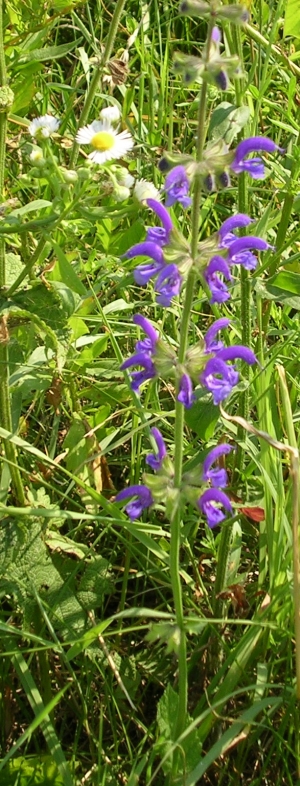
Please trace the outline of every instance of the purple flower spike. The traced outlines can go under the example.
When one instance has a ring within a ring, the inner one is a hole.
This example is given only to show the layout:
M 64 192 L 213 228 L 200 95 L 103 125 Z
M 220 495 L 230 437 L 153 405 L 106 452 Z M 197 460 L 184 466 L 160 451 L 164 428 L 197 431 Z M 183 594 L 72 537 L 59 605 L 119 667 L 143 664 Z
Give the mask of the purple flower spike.
M 172 263 L 173 264 L 166 265 L 161 271 L 158 276 L 155 289 L 158 294 L 156 301 L 159 304 L 165 307 L 169 306 L 173 297 L 178 295 L 180 291 L 182 283 L 182 279 L 180 274 L 176 265 Z
M 216 489 L 207 489 L 198 500 L 197 503 L 200 509 L 207 519 L 208 527 L 213 528 L 226 518 L 226 515 L 215 504 L 219 504 L 223 506 L 225 510 L 232 514 L 232 507 L 229 499 L 225 493 Z
M 147 508 L 153 504 L 153 500 L 152 495 L 148 487 L 144 485 L 134 485 L 120 491 L 115 498 L 116 501 L 122 501 L 132 497 L 138 497 L 136 499 L 126 505 L 125 509 L 132 521 L 140 517 L 144 509 Z
M 164 262 L 163 252 L 159 246 L 153 242 L 145 241 L 146 242 L 139 243 L 135 245 L 126 252 L 124 256 L 129 259 L 139 256 L 147 256 L 153 259 L 158 265 L 162 265 Z
M 185 168 L 181 165 L 180 165 L 173 168 L 167 176 L 164 187 L 166 194 L 166 206 L 169 207 L 178 202 L 185 208 L 190 206 L 192 201 L 190 197 L 188 197 L 189 185 L 189 181 L 186 174 Z
M 226 487 L 228 478 L 226 470 L 222 468 L 211 469 L 212 464 L 219 458 L 219 456 L 228 454 L 233 448 L 229 444 L 222 443 L 210 451 L 206 457 L 203 463 L 203 470 L 202 479 L 205 481 L 210 481 L 213 487 Z
M 166 446 L 163 438 L 160 431 L 155 427 L 151 429 L 151 433 L 155 440 L 157 447 L 157 455 L 153 454 L 148 454 L 146 458 L 146 462 L 155 472 L 161 469 L 162 462 L 167 453 Z
M 277 151 L 282 153 L 285 151 L 269 139 L 264 137 L 252 137 L 239 143 L 235 151 L 235 156 L 230 168 L 237 174 L 238 174 L 246 170 L 253 179 L 258 179 L 264 176 L 265 170 L 263 162 L 259 157 L 249 160 L 245 160 L 245 156 L 254 152 L 262 152 L 271 153 Z
M 217 271 L 223 274 L 228 281 L 232 279 L 229 268 L 226 261 L 221 257 L 215 255 L 210 261 L 204 273 L 204 277 L 211 291 L 211 295 L 210 304 L 224 302 L 230 298 L 230 295 L 226 286 L 216 274 Z
M 193 390 L 192 382 L 188 374 L 184 373 L 181 378 L 179 385 L 179 392 L 177 398 L 178 401 L 183 404 L 186 409 L 191 408 L 195 400 L 195 396 Z
M 256 356 L 249 348 L 242 345 L 234 345 L 236 346 L 227 347 L 219 351 L 217 357 L 224 361 L 240 359 L 245 361 L 249 366 L 257 362 Z
M 141 385 L 145 382 L 156 377 L 156 369 L 151 357 L 147 352 L 144 351 L 136 353 L 123 362 L 121 366 L 121 370 L 125 370 L 134 366 L 141 366 L 144 371 L 135 371 L 131 372 L 131 386 L 132 390 L 139 394 Z
M 143 317 L 140 313 L 133 316 L 133 322 L 137 325 L 142 328 L 148 338 L 136 342 L 135 348 L 138 352 L 147 350 L 145 351 L 154 352 L 156 344 L 159 337 L 159 334 L 147 318 Z
M 236 236 L 231 233 L 238 228 L 242 228 L 248 226 L 253 221 L 250 217 L 245 214 L 237 214 L 230 217 L 223 222 L 218 232 L 221 243 L 220 244 L 222 248 L 224 242 L 225 247 L 227 247 L 226 237 L 229 233 L 230 239 L 236 240 Z
M 239 381 L 239 374 L 235 370 L 233 366 L 227 366 L 223 359 L 219 358 L 219 352 L 216 357 L 209 359 L 203 372 L 200 377 L 201 383 L 213 394 L 213 401 L 215 405 L 220 404 L 231 392 L 233 388 Z
M 220 318 L 213 323 L 206 333 L 204 337 L 205 347 L 205 353 L 217 352 L 225 347 L 222 341 L 216 341 L 216 336 L 219 331 L 225 328 L 230 324 L 230 320 L 226 318 Z

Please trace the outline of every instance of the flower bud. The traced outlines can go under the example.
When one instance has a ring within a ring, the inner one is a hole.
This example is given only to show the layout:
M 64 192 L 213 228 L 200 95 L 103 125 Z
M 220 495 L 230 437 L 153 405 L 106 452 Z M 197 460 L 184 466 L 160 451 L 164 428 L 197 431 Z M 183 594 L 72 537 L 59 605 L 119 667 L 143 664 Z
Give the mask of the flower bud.
M 233 4 L 231 5 L 223 6 L 219 7 L 218 12 L 218 18 L 227 20 L 233 23 L 240 24 L 245 24 L 249 19 L 249 13 L 246 7 L 239 4 Z
M 90 169 L 84 166 L 77 168 L 77 172 L 79 180 L 83 182 L 84 181 L 90 180 L 92 176 Z
M 45 163 L 45 159 L 42 152 L 41 148 L 37 147 L 38 148 L 33 148 L 31 152 L 29 157 L 31 162 L 36 166 L 39 167 L 44 167 Z
M 115 197 L 116 202 L 122 202 L 129 198 L 130 194 L 130 189 L 125 186 L 121 185 L 117 185 L 114 189 L 113 193 L 114 199 Z
M 69 170 L 64 168 L 61 168 L 61 170 L 64 180 L 66 184 L 73 184 L 77 182 L 78 180 L 78 175 L 77 171 L 73 170 Z
M 195 17 L 208 17 L 212 14 L 212 10 L 209 4 L 203 0 L 182 0 L 179 7 L 179 11 L 180 13 Z

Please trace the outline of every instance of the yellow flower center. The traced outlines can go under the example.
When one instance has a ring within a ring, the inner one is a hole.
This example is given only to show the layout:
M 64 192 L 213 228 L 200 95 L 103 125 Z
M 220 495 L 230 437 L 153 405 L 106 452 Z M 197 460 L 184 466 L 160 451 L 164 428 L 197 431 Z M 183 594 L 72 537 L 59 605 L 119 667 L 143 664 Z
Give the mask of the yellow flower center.
M 114 136 L 108 132 L 102 131 L 97 133 L 92 137 L 91 142 L 92 147 L 97 150 L 104 151 L 110 150 L 114 145 Z

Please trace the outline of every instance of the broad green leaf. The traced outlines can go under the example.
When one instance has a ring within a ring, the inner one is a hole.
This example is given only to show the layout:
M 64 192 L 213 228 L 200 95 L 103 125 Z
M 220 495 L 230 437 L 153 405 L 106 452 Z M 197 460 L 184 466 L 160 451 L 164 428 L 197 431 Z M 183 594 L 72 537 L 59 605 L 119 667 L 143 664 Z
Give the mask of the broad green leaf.
M 214 405 L 210 396 L 204 391 L 196 392 L 197 399 L 194 404 L 193 407 L 185 412 L 185 419 L 188 426 L 194 431 L 195 431 L 202 440 L 207 440 L 211 438 L 214 432 L 216 424 L 219 418 L 219 408 Z
M 256 290 L 259 291 L 260 295 L 266 299 L 273 299 L 278 301 L 284 305 L 287 305 L 297 310 L 300 310 L 300 274 L 285 270 L 283 270 L 273 276 L 266 282 L 261 280 L 257 281 Z
M 163 755 L 167 754 L 169 748 L 171 753 L 172 743 L 175 738 L 175 733 L 178 716 L 178 711 L 179 697 L 169 683 L 158 703 L 157 716 L 157 720 L 160 733 L 164 741 L 161 745 L 161 752 Z M 192 729 L 190 734 L 184 739 L 180 745 L 180 754 L 179 771 L 185 773 L 198 765 L 201 754 L 201 743 L 199 737 L 199 731 L 196 729 Z M 172 754 L 164 760 L 163 769 L 166 774 L 170 771 L 172 762 Z M 192 719 L 187 716 L 186 721 L 186 728 Z
M 82 41 L 82 37 L 69 43 L 56 46 L 52 46 L 20 53 L 19 56 L 19 65 L 31 61 L 36 61 L 40 62 L 45 61 L 49 61 L 60 58 L 64 57 L 76 48 Z
M 53 242 L 54 251 L 57 257 L 57 262 L 51 277 L 55 280 L 55 279 L 63 282 L 69 289 L 82 296 L 87 296 L 86 288 L 77 275 L 77 274 L 62 249 L 57 243 Z
M 64 782 L 61 775 L 51 756 L 22 757 L 24 756 L 10 760 L 0 773 L 0 786 L 15 786 L 16 782 L 20 786 L 50 786 L 64 786 Z
M 287 0 L 285 7 L 284 37 L 290 36 L 300 38 L 300 7 L 299 0 Z
M 231 143 L 248 121 L 250 114 L 249 108 L 245 106 L 237 107 L 225 101 L 219 104 L 212 114 L 210 125 L 210 132 L 213 139 L 217 139 L 222 138 L 229 146 Z
M 42 199 L 38 199 L 28 203 L 22 207 L 16 208 L 10 212 L 10 216 L 22 216 L 30 212 L 37 211 L 47 207 L 52 207 L 52 202 L 47 200 Z
M 18 277 L 21 272 L 25 268 L 19 255 L 12 252 L 8 252 L 5 256 L 6 270 L 6 286 L 10 287 Z

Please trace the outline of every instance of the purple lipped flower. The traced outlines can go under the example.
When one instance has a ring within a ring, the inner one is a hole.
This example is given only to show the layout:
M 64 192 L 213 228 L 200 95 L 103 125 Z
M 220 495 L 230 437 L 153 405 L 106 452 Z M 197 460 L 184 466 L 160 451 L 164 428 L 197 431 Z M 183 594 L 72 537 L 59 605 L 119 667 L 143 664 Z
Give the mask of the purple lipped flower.
M 164 190 L 166 193 L 166 199 L 165 203 L 168 208 L 178 201 L 184 208 L 190 207 L 192 201 L 188 194 L 190 184 L 184 166 L 178 165 L 171 170 L 167 176 L 165 181 Z
M 220 29 L 216 26 L 214 26 L 212 30 L 211 36 L 211 40 L 215 43 L 220 43 L 221 39 L 221 33 Z
M 140 517 L 143 511 L 147 508 L 152 505 L 154 501 L 150 489 L 144 485 L 134 485 L 120 491 L 115 498 L 117 502 L 125 500 L 132 497 L 137 497 L 133 501 L 128 503 L 125 507 L 125 509 L 132 521 Z
M 152 242 L 161 247 L 162 247 L 168 243 L 168 234 L 164 227 L 147 227 L 147 231 L 146 242 Z
M 213 487 L 226 487 L 228 479 L 226 470 L 222 468 L 211 469 L 212 464 L 222 455 L 228 454 L 234 448 L 228 444 L 222 443 L 210 451 L 206 457 L 203 463 L 202 479 L 205 481 L 210 481 Z
M 156 214 L 162 223 L 165 230 L 168 236 L 173 228 L 173 223 L 170 216 L 168 212 L 163 204 L 154 199 L 147 199 L 147 204 Z
M 233 513 L 230 501 L 227 495 L 221 490 L 211 488 L 206 490 L 200 497 L 197 502 L 198 506 L 207 519 L 208 527 L 213 528 L 226 518 L 226 514 L 216 505 L 222 505 L 225 510 L 231 514 Z
M 162 249 L 155 243 L 147 240 L 137 244 L 130 248 L 123 256 L 129 259 L 139 256 L 146 256 L 151 258 L 159 265 L 164 264 L 164 259 Z
M 192 382 L 190 376 L 185 372 L 181 377 L 179 384 L 179 390 L 177 398 L 178 401 L 183 404 L 186 409 L 191 408 L 195 400 L 195 396 L 193 392 L 193 387 Z
M 164 440 L 160 431 L 155 427 L 151 428 L 151 433 L 155 440 L 157 448 L 157 454 L 148 454 L 146 458 L 146 463 L 155 471 L 161 470 L 162 463 L 164 458 L 167 454 L 166 446 Z
M 153 263 L 148 263 L 137 266 L 134 271 L 133 274 L 135 282 L 139 285 L 142 286 L 146 285 L 150 279 L 156 277 L 165 266 L 165 263 L 159 264 L 155 262 L 151 262 Z
M 239 381 L 239 375 L 233 366 L 228 366 L 224 360 L 219 358 L 219 352 L 218 355 L 209 359 L 200 377 L 200 382 L 212 393 L 214 405 L 220 404 L 223 400 L 229 396 L 232 390 Z
M 182 278 L 175 263 L 170 263 L 172 264 L 165 265 L 158 275 L 156 282 L 155 290 L 158 294 L 156 301 L 159 304 L 165 307 L 169 306 L 173 297 L 178 295 L 180 291 L 182 283 Z
M 225 328 L 230 324 L 230 320 L 227 318 L 220 318 L 213 323 L 207 331 L 204 337 L 205 347 L 205 354 L 215 352 L 215 353 L 224 348 L 224 345 L 222 341 L 217 341 L 216 336 L 219 331 Z
M 229 217 L 229 218 L 224 221 L 218 231 L 218 233 L 220 240 L 220 247 L 223 248 L 223 247 L 227 248 L 231 243 L 237 239 L 233 232 L 236 228 L 243 228 L 249 225 L 254 220 L 245 214 L 239 213 Z
M 235 346 L 225 347 L 217 353 L 217 357 L 224 361 L 240 359 L 244 360 L 249 366 L 257 362 L 256 356 L 251 349 L 242 345 L 233 345 Z
M 249 153 L 262 152 L 271 153 L 277 151 L 282 153 L 285 151 L 277 145 L 271 140 L 265 137 L 251 137 L 240 142 L 235 151 L 234 159 L 231 165 L 231 169 L 235 174 L 239 174 L 244 171 L 248 172 L 253 179 L 258 179 L 264 176 L 265 170 L 264 164 L 261 158 L 257 157 L 246 161 L 245 158 Z
M 219 256 L 213 256 L 204 272 L 204 277 L 210 289 L 212 296 L 210 300 L 210 304 L 226 302 L 230 297 L 226 284 L 216 275 L 219 271 L 228 280 L 232 280 L 229 267 L 225 259 Z
M 158 333 L 149 320 L 140 314 L 135 314 L 133 317 L 133 322 L 137 325 L 142 328 L 146 335 L 146 339 L 138 340 L 135 345 L 135 350 L 138 352 L 145 351 L 151 353 L 155 351 L 156 344 L 159 337 Z
M 234 241 L 229 244 L 228 249 L 229 261 L 233 264 L 240 264 L 249 270 L 255 269 L 257 262 L 257 257 L 249 250 L 251 249 L 263 251 L 273 248 L 270 244 L 258 237 L 254 236 L 245 236 L 240 238 L 234 238 Z

